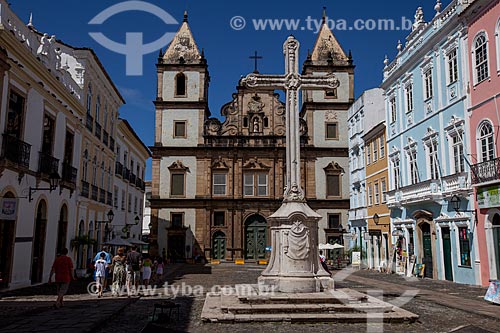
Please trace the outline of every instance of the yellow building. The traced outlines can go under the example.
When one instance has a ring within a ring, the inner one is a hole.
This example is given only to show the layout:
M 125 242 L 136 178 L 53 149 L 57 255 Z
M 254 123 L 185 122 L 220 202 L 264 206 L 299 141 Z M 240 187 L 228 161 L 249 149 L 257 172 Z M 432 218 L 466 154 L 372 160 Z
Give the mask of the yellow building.
M 386 196 L 388 184 L 387 149 L 385 132 L 386 130 L 385 122 L 381 122 L 367 132 L 363 137 L 365 143 L 366 161 L 367 213 L 368 231 L 369 237 L 366 237 L 367 243 L 367 255 L 369 268 L 379 269 L 387 266 L 387 259 L 389 256 L 391 244 L 390 229 L 390 215 L 389 210 L 386 204 Z

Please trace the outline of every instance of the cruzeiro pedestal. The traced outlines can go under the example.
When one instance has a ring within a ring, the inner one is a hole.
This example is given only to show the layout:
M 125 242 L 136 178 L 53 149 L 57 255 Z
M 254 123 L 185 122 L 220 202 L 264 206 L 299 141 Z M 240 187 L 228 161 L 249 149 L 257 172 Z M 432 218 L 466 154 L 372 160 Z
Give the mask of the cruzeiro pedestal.
M 366 322 L 368 317 L 376 321 L 397 321 L 416 320 L 418 316 L 373 297 L 348 289 L 335 290 L 333 280 L 320 264 L 318 252 L 318 222 L 321 217 L 308 206 L 300 182 L 300 127 L 298 94 L 301 89 L 330 89 L 338 87 L 339 82 L 333 73 L 325 75 L 300 75 L 298 69 L 299 42 L 291 35 L 284 43 L 285 75 L 263 75 L 256 73 L 250 74 L 241 80 L 241 84 L 253 89 L 266 88 L 282 89 L 286 91 L 286 185 L 283 204 L 275 213 L 268 218 L 270 223 L 272 252 L 268 266 L 259 278 L 257 285 L 238 285 L 233 288 L 227 288 L 218 293 L 208 293 L 201 316 L 204 321 L 219 322 L 250 321 L 331 321 Z

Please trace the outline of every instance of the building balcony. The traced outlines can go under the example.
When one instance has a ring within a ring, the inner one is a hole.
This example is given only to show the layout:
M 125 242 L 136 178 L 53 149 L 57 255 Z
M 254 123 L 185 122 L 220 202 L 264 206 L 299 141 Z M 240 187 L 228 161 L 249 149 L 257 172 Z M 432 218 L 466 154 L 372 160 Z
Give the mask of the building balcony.
M 92 192 L 91 193 L 91 199 L 95 201 L 98 201 L 98 187 L 94 185 L 92 185 L 91 188 Z
M 143 180 L 137 177 L 136 182 L 136 186 L 138 189 L 145 190 L 145 185 Z
M 86 198 L 90 197 L 89 196 L 89 183 L 85 181 L 82 180 L 81 183 L 81 190 L 80 195 Z
M 1 158 L 9 161 L 24 169 L 29 169 L 30 153 L 31 147 L 32 146 L 24 142 L 11 135 L 7 134 L 3 134 L 2 151 Z
M 403 187 L 397 190 L 388 192 L 387 195 L 387 206 L 390 208 L 401 207 L 402 205 L 420 203 L 425 202 L 429 202 L 439 200 L 442 196 L 440 185 L 438 180 L 433 179 L 433 180 L 426 181 L 415 184 L 409 186 Z
M 95 124 L 95 133 L 94 133 L 96 137 L 100 140 L 101 139 L 102 129 L 101 125 L 96 121 Z
M 87 113 L 86 122 L 86 128 L 91 132 L 93 132 L 93 125 L 94 121 L 93 118 L 90 113 Z
M 111 192 L 107 192 L 106 195 L 106 204 L 110 206 L 112 206 L 113 202 L 113 196 Z
M 136 184 L 136 175 L 132 173 L 130 173 L 130 175 L 129 180 L 131 185 L 135 186 Z
M 104 189 L 100 188 L 99 191 L 99 197 L 98 201 L 101 203 L 105 203 L 106 201 L 106 193 L 107 193 Z
M 124 167 L 123 170 L 123 179 L 128 181 L 130 177 L 130 170 L 128 168 Z
M 115 175 L 122 177 L 123 171 L 123 165 L 119 162 L 115 162 Z
M 71 166 L 71 165 L 67 163 L 63 163 L 62 176 L 62 181 L 73 186 L 73 187 L 76 186 L 77 173 L 77 169 Z
M 103 129 L 102 137 L 102 141 L 104 145 L 108 146 L 109 136 L 108 132 L 104 130 Z
M 110 135 L 109 142 L 109 146 L 110 150 L 114 151 L 115 143 L 114 137 L 113 139 Z
M 41 152 L 39 154 L 39 166 L 38 171 L 42 174 L 46 175 L 50 175 L 56 173 L 58 173 L 59 163 L 59 159 L 55 158 L 49 154 L 48 154 Z
M 500 180 L 500 158 L 495 159 L 484 162 L 479 163 L 471 166 L 472 176 L 472 184 L 477 185 Z

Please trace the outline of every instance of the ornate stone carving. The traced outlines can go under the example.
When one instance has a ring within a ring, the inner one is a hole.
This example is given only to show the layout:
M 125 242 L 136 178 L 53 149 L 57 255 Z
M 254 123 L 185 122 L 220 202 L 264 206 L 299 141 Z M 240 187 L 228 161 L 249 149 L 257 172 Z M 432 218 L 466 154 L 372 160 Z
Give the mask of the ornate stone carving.
M 205 129 L 207 134 L 210 135 L 218 135 L 221 128 L 221 124 L 218 118 L 209 118 L 205 123 Z
M 182 161 L 178 160 L 174 162 L 167 168 L 170 170 L 181 170 L 187 172 L 189 172 L 189 168 L 184 165 Z
M 243 169 L 270 169 L 270 167 L 259 161 L 257 157 L 253 158 L 251 158 L 244 164 L 243 165 Z
M 302 223 L 302 221 L 295 221 L 289 231 L 285 232 L 286 238 L 285 236 L 284 252 L 287 257 L 293 260 L 304 260 L 308 259 L 310 252 L 309 232 L 309 228 Z
M 252 95 L 252 99 L 248 104 L 248 113 L 257 113 L 262 112 L 265 105 L 266 104 L 262 103 L 261 99 L 256 93 L 253 97 Z
M 299 131 L 301 136 L 307 135 L 308 133 L 308 128 L 307 123 L 304 119 L 300 118 L 300 122 Z
M 330 121 L 336 121 L 338 118 L 338 113 L 330 110 L 325 113 L 325 119 L 327 122 Z

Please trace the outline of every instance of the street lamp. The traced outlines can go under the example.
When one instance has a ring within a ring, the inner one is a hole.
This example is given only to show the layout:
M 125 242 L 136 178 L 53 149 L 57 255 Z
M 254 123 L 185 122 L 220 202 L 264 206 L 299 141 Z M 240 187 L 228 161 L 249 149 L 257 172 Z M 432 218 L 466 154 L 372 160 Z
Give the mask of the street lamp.
M 377 225 L 379 224 L 379 216 L 376 212 L 373 216 L 373 220 L 376 226 Z
M 476 214 L 476 210 L 460 210 L 461 202 L 461 200 L 459 196 L 455 195 L 454 194 L 450 201 L 451 204 L 453 208 L 457 213 L 462 212 L 467 212 Z
M 33 199 L 32 194 L 37 191 L 42 190 L 47 190 L 51 192 L 56 189 L 59 185 L 61 178 L 57 172 L 54 172 L 49 175 L 49 188 L 29 187 L 29 193 L 28 198 L 30 203 Z
M 98 224 L 105 223 L 105 241 L 108 241 L 109 239 L 109 235 L 112 229 L 112 228 L 109 227 L 109 224 L 113 221 L 114 215 L 113 210 L 112 212 L 111 208 L 107 214 L 108 221 L 96 221 L 94 222 Z
M 465 213 L 466 212 L 470 213 L 474 213 L 474 225 L 477 225 L 478 221 L 477 217 L 477 213 L 476 209 L 472 210 L 460 210 L 461 203 L 461 199 L 459 196 L 455 195 L 453 195 L 453 196 L 450 200 L 452 207 L 455 211 L 457 213 L 461 212 Z M 471 235 L 473 232 L 473 230 L 471 230 L 470 233 Z

